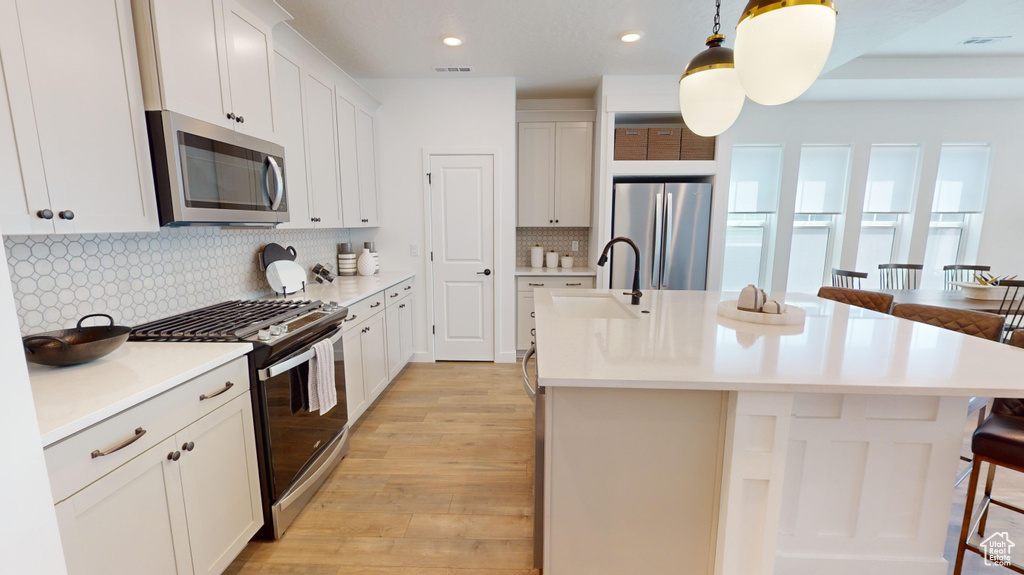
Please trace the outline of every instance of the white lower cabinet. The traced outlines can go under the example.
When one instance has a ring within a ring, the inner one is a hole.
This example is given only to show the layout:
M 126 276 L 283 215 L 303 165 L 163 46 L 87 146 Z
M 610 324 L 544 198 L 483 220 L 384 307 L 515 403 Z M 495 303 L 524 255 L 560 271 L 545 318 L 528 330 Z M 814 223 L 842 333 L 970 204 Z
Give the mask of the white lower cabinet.
M 168 411 L 193 414 L 189 424 L 89 484 L 88 476 L 82 476 L 83 487 L 55 505 L 69 575 L 105 575 L 114 573 L 177 574 L 221 574 L 263 524 L 251 402 L 247 389 L 231 395 L 210 396 L 217 407 L 209 411 L 187 383 L 182 386 L 195 405 L 184 405 L 179 411 L 167 403 L 173 391 L 148 401 L 160 403 Z M 162 429 L 163 421 L 147 417 L 144 403 L 80 433 L 91 446 L 105 436 L 104 426 L 120 427 L 128 420 L 153 434 Z M 76 464 L 69 460 L 82 458 L 59 450 L 47 458 L 52 469 Z M 131 451 L 147 434 L 136 432 L 137 441 L 107 447 L 111 457 Z M 208 392 L 214 388 L 200 376 L 193 387 Z M 99 463 L 108 456 L 93 456 L 91 460 Z M 74 436 L 48 449 L 59 447 L 78 436 Z M 238 366 L 245 373 L 245 357 Z
M 410 360 L 413 354 L 412 311 L 412 296 L 406 296 L 387 308 L 386 314 L 389 369 L 391 379 L 395 378 Z
M 362 333 L 362 351 L 364 383 L 368 393 L 370 403 L 376 400 L 391 380 L 387 358 L 387 347 L 385 313 L 378 313 L 365 322 L 365 333 Z
M 535 342 L 534 289 L 540 288 L 553 289 L 592 289 L 594 285 L 594 277 L 565 276 L 521 276 L 517 278 L 517 350 L 526 350 Z

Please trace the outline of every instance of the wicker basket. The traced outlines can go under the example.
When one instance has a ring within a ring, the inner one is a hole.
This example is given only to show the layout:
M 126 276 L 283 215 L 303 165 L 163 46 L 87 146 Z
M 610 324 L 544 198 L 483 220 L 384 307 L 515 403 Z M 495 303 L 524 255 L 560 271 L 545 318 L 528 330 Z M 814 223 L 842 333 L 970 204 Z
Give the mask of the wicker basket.
M 680 152 L 678 159 L 683 160 L 715 160 L 716 137 L 703 137 L 697 135 L 684 125 L 682 129 Z
M 680 159 L 680 147 L 682 130 L 679 128 L 649 128 L 648 139 L 647 160 L 676 160 Z
M 614 160 L 646 160 L 648 152 L 648 128 L 615 128 Z

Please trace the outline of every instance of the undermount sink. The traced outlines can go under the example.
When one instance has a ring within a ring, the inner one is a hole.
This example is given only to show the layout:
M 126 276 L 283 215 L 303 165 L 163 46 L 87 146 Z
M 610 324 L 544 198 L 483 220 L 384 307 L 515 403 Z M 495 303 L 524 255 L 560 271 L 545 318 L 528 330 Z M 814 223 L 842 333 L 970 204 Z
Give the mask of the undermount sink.
M 557 292 L 552 294 L 552 299 L 556 314 L 561 317 L 572 318 L 617 319 L 636 319 L 637 315 L 629 309 L 628 305 L 621 302 L 613 295 L 608 293 L 597 293 L 583 294 L 568 292 Z

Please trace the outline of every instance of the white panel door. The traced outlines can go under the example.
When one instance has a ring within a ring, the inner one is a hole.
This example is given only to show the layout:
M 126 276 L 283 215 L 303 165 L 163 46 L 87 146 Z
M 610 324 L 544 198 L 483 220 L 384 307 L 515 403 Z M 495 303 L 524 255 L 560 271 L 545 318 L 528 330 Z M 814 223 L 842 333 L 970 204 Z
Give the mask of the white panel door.
M 69 575 L 108 575 L 113 573 L 159 575 L 184 575 L 193 573 L 178 466 L 180 462 L 171 461 L 167 456 L 180 448 L 173 438 L 168 438 L 69 498 L 56 505 L 55 509 Z
M 556 124 L 555 149 L 554 225 L 562 227 L 590 227 L 592 185 L 593 122 L 560 122 Z
M 364 385 L 367 392 L 369 403 L 374 402 L 390 381 L 390 376 L 387 357 L 387 340 L 385 324 L 385 313 L 379 313 L 366 321 L 361 329 L 363 370 Z
M 310 74 L 306 74 L 304 79 L 306 122 L 306 149 L 308 154 L 310 197 L 310 217 L 318 227 L 343 227 L 341 196 L 338 175 L 338 159 L 334 115 L 334 93 L 331 85 Z
M 255 137 L 274 142 L 276 125 L 273 113 L 274 85 L 274 55 L 271 29 L 233 0 L 228 0 L 224 12 L 232 111 L 236 116 L 236 130 Z
M 344 216 L 344 224 L 346 228 L 363 227 L 360 203 L 358 163 L 358 149 L 356 127 L 356 107 L 339 93 L 336 98 L 338 157 L 341 181 L 341 192 Z
M 352 426 L 365 411 L 369 404 L 367 392 L 363 383 L 364 377 L 362 361 L 362 337 L 361 328 L 355 328 L 345 332 L 342 338 L 342 356 L 344 365 L 349 426 Z M 336 355 L 338 351 L 336 346 Z
M 302 70 L 300 65 L 280 53 L 275 53 L 276 95 L 275 101 L 276 135 L 279 144 L 285 148 L 285 177 L 290 221 L 280 225 L 279 229 L 311 228 L 315 226 L 310 218 L 304 133 L 302 85 Z
M 5 234 L 53 233 L 53 221 L 39 216 L 37 212 L 50 208 L 40 153 L 29 84 L 15 0 L 1 0 L 0 5 L 0 226 Z
M 359 184 L 360 222 L 362 226 L 367 227 L 379 226 L 377 206 L 377 192 L 374 124 L 373 117 L 359 109 L 356 116 L 356 131 Z
M 17 3 L 24 49 L 49 197 L 54 214 L 67 214 L 67 218 L 53 217 L 56 233 L 89 233 L 155 231 L 159 228 L 147 132 L 142 101 L 141 82 L 129 0 L 64 0 L 49 2 L 21 0 Z
M 236 122 L 227 118 L 231 103 L 228 77 L 227 48 L 224 41 L 224 16 L 222 0 L 152 0 L 153 22 L 159 64 L 164 108 L 197 119 L 232 129 Z
M 433 271 L 433 292 L 435 327 L 434 342 L 436 359 L 494 361 L 494 310 L 493 201 L 494 192 L 492 155 L 474 156 L 430 156 Z
M 243 394 L 176 434 L 175 449 L 181 451 L 180 466 L 181 483 L 187 517 L 193 568 L 196 575 L 218 575 L 226 569 L 263 523 L 260 488 L 257 468 L 251 401 L 249 394 Z
M 542 122 L 528 123 L 518 123 L 518 181 L 517 185 L 518 219 L 518 227 L 543 227 L 554 224 L 553 207 L 553 197 L 555 189 L 555 162 L 556 124 L 552 122 Z

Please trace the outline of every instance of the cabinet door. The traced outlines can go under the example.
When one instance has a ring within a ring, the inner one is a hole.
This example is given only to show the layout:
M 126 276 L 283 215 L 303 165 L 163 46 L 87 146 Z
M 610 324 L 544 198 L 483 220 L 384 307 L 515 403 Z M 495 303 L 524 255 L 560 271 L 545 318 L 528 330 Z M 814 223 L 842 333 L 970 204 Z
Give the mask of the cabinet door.
M 239 5 L 236 0 L 226 0 L 224 12 L 231 100 L 231 110 L 236 116 L 236 130 L 255 137 L 274 142 L 276 126 L 273 112 L 275 64 L 271 29 Z
M 332 85 L 324 82 L 317 76 L 307 73 L 304 78 L 306 125 L 306 148 L 308 156 L 310 194 L 310 218 L 320 218 L 317 227 L 343 227 L 341 196 L 338 175 L 338 160 L 334 113 L 334 95 Z
M 412 305 L 413 297 L 409 296 L 398 306 L 399 311 L 401 347 L 402 353 L 401 366 L 404 367 L 410 360 L 414 352 L 413 317 Z
M 402 347 L 400 310 L 398 306 L 403 304 L 389 306 L 386 310 L 387 351 L 389 380 L 394 378 L 401 370 L 404 365 Z
M 379 226 L 377 203 L 377 193 L 374 118 L 363 111 L 358 109 L 356 119 L 357 154 L 358 161 L 360 220 L 361 225 L 367 227 L 374 227 Z
M 348 407 L 349 425 L 352 426 L 365 411 L 369 404 L 368 397 L 363 381 L 364 377 L 362 359 L 362 336 L 360 327 L 356 327 L 344 333 L 342 341 L 346 387 L 346 398 Z
M 524 123 L 518 123 L 518 227 L 546 227 L 554 224 L 553 207 L 553 198 L 555 186 L 555 122 Z
M 278 52 L 275 56 L 276 89 L 275 110 L 277 140 L 285 149 L 285 174 L 288 206 L 290 221 L 280 225 L 278 229 L 313 228 L 313 223 L 310 219 L 304 132 L 302 86 L 302 70 L 299 64 Z
M 55 509 L 69 575 L 107 575 L 113 573 L 163 575 L 192 574 L 192 567 L 178 464 L 168 459 L 168 454 L 178 450 L 174 438 L 168 438 L 69 498 L 57 504 Z
M 363 379 L 369 402 L 374 402 L 390 381 L 387 357 L 387 345 L 384 313 L 379 313 L 364 322 L 365 333 L 361 331 L 362 339 Z
M 35 215 L 38 211 L 50 208 L 36 128 L 15 0 L 0 0 L 0 228 L 6 234 L 53 233 L 53 221 Z
M 344 225 L 348 228 L 364 227 L 362 220 L 360 201 L 358 148 L 357 144 L 356 109 L 354 105 L 338 93 L 336 99 L 338 154 L 341 182 L 341 192 L 344 208 Z
M 535 340 L 531 330 L 535 327 L 534 310 L 534 293 L 531 291 L 520 291 L 517 296 L 517 350 L 527 350 Z
M 556 127 L 555 160 L 554 217 L 556 226 L 565 227 L 590 227 L 591 214 L 593 137 L 593 122 L 559 122 Z
M 179 464 L 183 497 L 188 521 L 188 530 L 193 568 L 196 575 L 219 575 L 228 567 L 263 523 L 260 488 L 256 457 L 251 400 L 248 394 L 243 394 L 197 421 L 177 434 L 175 449 L 181 452 Z
M 25 57 L 49 199 L 54 214 L 70 210 L 74 219 L 52 219 L 57 233 L 88 233 L 156 231 L 159 226 L 145 117 L 142 103 L 141 82 L 129 0 L 57 0 L 49 2 L 19 0 L 17 4 Z
M 200 120 L 232 129 L 237 122 L 226 118 L 231 106 L 228 74 L 227 47 L 224 41 L 224 14 L 222 0 L 151 0 L 153 27 L 160 73 L 164 108 Z

